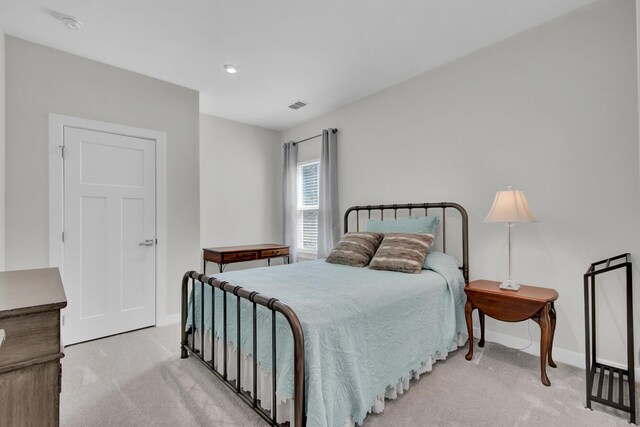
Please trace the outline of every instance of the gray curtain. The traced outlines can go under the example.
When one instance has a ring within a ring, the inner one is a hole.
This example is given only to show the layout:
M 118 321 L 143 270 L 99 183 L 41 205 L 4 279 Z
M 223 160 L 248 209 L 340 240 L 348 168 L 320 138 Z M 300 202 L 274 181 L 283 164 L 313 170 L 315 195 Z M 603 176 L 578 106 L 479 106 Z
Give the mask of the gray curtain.
M 340 238 L 340 226 L 338 204 L 338 185 L 337 162 L 337 136 L 333 128 L 323 130 L 322 135 L 322 142 L 320 166 L 319 195 L 318 232 L 318 258 L 322 258 L 327 257 Z
M 297 175 L 298 149 L 297 145 L 292 142 L 288 142 L 283 145 L 283 212 L 284 216 L 283 227 L 283 240 L 284 244 L 290 246 L 290 262 L 297 262 Z

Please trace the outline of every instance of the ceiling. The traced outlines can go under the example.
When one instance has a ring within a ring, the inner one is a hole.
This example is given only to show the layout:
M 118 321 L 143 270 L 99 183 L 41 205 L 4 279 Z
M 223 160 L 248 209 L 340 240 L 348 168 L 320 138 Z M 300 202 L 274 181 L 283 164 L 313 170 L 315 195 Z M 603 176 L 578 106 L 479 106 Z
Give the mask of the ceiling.
M 592 0 L 368 0 L 108 0 L 0 0 L 0 20 L 7 34 L 198 90 L 201 112 L 277 130 L 286 129 L 390 86 L 592 2 Z M 80 31 L 69 30 L 55 17 L 61 14 L 72 15 L 84 24 Z M 296 111 L 287 106 L 299 100 L 309 102 L 309 106 Z M 236 64 L 240 71 L 235 75 L 226 74 L 223 64 Z

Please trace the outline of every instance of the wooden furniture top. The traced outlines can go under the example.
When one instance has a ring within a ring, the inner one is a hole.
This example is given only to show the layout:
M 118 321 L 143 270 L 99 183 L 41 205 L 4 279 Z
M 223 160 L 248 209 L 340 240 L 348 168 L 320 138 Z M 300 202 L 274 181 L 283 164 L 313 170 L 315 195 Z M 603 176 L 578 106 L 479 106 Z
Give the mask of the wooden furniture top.
M 204 248 L 203 250 L 205 251 L 223 253 L 254 251 L 280 249 L 288 249 L 289 246 L 278 244 L 267 243 L 263 244 L 248 245 L 238 246 L 221 247 L 211 248 Z
M 544 302 L 548 302 L 555 301 L 558 297 L 558 292 L 553 289 L 527 285 L 522 285 L 518 291 L 500 289 L 500 282 L 496 281 L 482 280 L 475 280 L 465 286 L 465 291 L 476 291 L 495 294 L 511 298 Z
M 45 268 L 41 269 L 0 272 L 0 318 L 5 317 L 61 309 L 67 306 L 67 301 L 58 268 Z

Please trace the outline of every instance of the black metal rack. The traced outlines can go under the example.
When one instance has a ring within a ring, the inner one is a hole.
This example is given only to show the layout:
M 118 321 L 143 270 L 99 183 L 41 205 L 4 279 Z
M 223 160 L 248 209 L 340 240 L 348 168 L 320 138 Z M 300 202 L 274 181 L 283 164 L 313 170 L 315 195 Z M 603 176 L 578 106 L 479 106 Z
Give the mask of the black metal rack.
M 586 388 L 586 407 L 591 409 L 591 403 L 595 402 L 612 407 L 630 414 L 630 422 L 636 424 L 636 414 L 634 362 L 633 314 L 632 291 L 632 265 L 629 252 L 600 261 L 591 264 L 584 276 L 585 332 Z M 626 268 L 626 304 L 627 326 L 627 369 L 618 368 L 598 362 L 596 355 L 596 307 L 595 296 L 596 276 L 608 272 L 622 268 Z M 629 393 L 625 394 L 625 384 Z

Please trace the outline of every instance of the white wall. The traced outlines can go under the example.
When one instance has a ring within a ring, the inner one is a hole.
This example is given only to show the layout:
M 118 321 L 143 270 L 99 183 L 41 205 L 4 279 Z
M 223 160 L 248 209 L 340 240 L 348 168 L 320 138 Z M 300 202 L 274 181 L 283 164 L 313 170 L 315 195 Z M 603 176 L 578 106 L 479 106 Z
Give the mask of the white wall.
M 198 92 L 12 37 L 6 36 L 6 100 L 7 104 L 6 171 L 6 265 L 9 270 L 41 267 L 49 265 L 48 158 L 48 114 L 55 113 L 166 132 L 167 230 L 168 241 L 158 243 L 167 245 L 167 264 L 161 267 L 166 269 L 168 299 L 166 309 L 168 314 L 179 313 L 180 283 L 183 273 L 199 266 L 199 101 Z
M 636 24 L 635 28 L 636 32 L 636 54 L 637 52 L 636 61 L 636 68 L 638 80 L 638 112 L 638 125 L 640 129 L 640 4 L 640 0 L 636 0 L 635 4 L 636 10 Z M 638 369 L 636 367 L 636 377 L 638 376 L 637 373 Z M 640 174 L 639 172 L 638 177 L 640 183 Z M 639 162 L 640 160 L 640 148 L 639 150 Z M 640 137 L 637 142 L 640 144 Z M 639 129 L 639 134 L 640 136 L 640 131 Z
M 0 271 L 5 269 L 5 152 L 6 148 L 5 141 L 5 36 L 0 23 Z
M 200 237 L 201 247 L 212 247 L 264 243 L 282 243 L 281 176 L 281 145 L 279 132 L 207 115 L 200 115 Z M 266 261 L 230 264 L 227 270 L 241 269 L 259 265 L 265 265 Z M 206 272 L 211 274 L 217 271 L 217 266 L 209 264 Z M 275 264 L 283 262 L 279 259 L 271 261 Z
M 496 192 L 509 185 L 524 190 L 539 223 L 517 225 L 513 231 L 515 276 L 523 282 L 558 289 L 560 297 L 557 303 L 558 323 L 554 348 L 558 357 L 580 365 L 584 344 L 582 275 L 590 262 L 627 251 L 632 253 L 636 262 L 634 278 L 639 284 L 640 246 L 640 212 L 635 12 L 633 0 L 604 0 L 414 78 L 283 133 L 282 141 L 301 139 L 328 127 L 338 127 L 340 209 L 359 204 L 441 201 L 457 201 L 469 210 L 471 278 L 505 279 L 507 267 L 507 232 L 503 225 L 482 223 Z M 600 295 L 600 354 L 603 358 L 624 363 L 624 327 L 622 283 L 620 276 L 610 281 L 610 295 Z M 487 321 L 492 336 L 517 345 L 528 340 L 527 325 Z M 640 311 L 636 308 L 636 332 L 640 332 Z M 530 327 L 538 340 L 538 326 Z
M 298 145 L 298 162 L 302 162 L 320 159 L 321 155 L 321 138 L 315 138 L 315 139 L 304 142 Z

